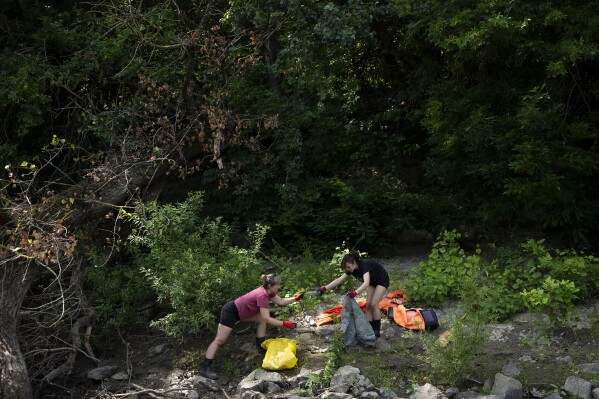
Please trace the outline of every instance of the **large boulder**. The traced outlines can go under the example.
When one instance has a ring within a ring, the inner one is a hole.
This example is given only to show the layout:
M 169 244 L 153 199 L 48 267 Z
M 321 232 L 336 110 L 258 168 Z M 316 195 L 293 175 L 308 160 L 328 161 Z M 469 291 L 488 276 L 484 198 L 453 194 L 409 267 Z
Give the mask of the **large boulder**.
M 335 373 L 330 382 L 330 392 L 347 393 L 353 387 L 358 380 L 361 371 L 357 368 L 352 366 L 347 365 L 339 368 Z
M 581 399 L 592 399 L 592 384 L 582 378 L 575 376 L 571 376 L 566 379 L 564 387 L 565 391 L 572 395 Z
M 497 396 L 501 399 L 521 399 L 523 390 L 521 383 L 513 378 L 504 375 L 498 372 L 495 376 L 495 380 L 491 394 Z

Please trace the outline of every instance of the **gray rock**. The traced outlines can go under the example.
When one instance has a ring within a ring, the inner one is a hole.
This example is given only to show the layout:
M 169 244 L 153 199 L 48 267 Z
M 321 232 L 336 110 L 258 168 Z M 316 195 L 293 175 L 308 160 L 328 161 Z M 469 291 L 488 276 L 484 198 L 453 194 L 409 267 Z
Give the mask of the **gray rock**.
M 326 339 L 332 337 L 334 331 L 339 328 L 337 327 L 336 329 L 335 325 L 322 325 L 324 326 L 320 326 L 316 331 L 316 334 Z
M 379 393 L 381 398 L 386 399 L 397 399 L 398 397 L 396 393 L 390 389 L 385 387 L 379 389 Z
M 183 370 L 178 368 L 173 368 L 165 379 L 165 382 L 166 380 L 168 384 L 178 384 L 180 381 L 185 379 L 185 374 L 187 373 Z
M 252 391 L 245 391 L 241 396 L 242 399 L 267 399 L 267 396 L 260 392 Z
M 329 392 L 331 391 L 323 393 L 320 397 L 322 399 L 355 399 L 352 395 L 344 393 L 336 392 Z
M 459 388 L 455 387 L 449 387 L 445 392 L 445 396 L 449 398 L 453 398 L 455 396 L 459 393 Z
M 129 378 L 129 374 L 126 372 L 119 372 L 109 377 L 113 380 L 121 381 L 128 380 Z
M 495 376 L 495 380 L 491 394 L 499 396 L 502 399 L 522 399 L 522 384 L 518 381 L 510 377 L 504 375 L 498 372 Z
M 386 328 L 384 328 L 381 333 L 381 335 L 388 339 L 394 338 L 395 336 L 395 328 L 391 326 L 392 327 Z
M 592 395 L 592 384 L 588 381 L 576 376 L 569 376 L 566 380 L 564 388 L 569 394 L 575 395 L 581 399 L 591 399 Z
M 580 372 L 593 374 L 595 373 L 599 373 L 599 363 L 587 363 L 585 364 L 581 364 L 576 366 L 579 370 Z
M 529 393 L 530 396 L 541 399 L 545 397 L 545 392 L 536 388 L 537 387 L 532 387 L 532 388 Z
M 164 352 L 167 347 L 167 344 L 165 343 L 161 344 L 159 344 L 152 347 L 148 350 L 148 356 L 152 357 L 153 356 L 157 355 Z
M 593 399 L 599 399 L 599 388 L 595 388 L 592 392 Z
M 114 374 L 117 368 L 118 367 L 112 366 L 103 366 L 90 370 L 87 374 L 87 378 L 98 381 L 108 378 Z
M 254 380 L 244 381 L 242 380 L 238 385 L 236 390 L 238 394 L 242 394 L 247 391 L 254 391 L 261 392 L 264 388 L 264 382 L 262 381 L 258 381 Z
M 503 374 L 509 377 L 514 377 L 520 374 L 520 371 L 517 365 L 517 364 L 512 362 L 506 365 L 502 368 L 502 374 Z
M 537 362 L 529 355 L 523 355 L 517 360 L 524 362 L 528 362 L 533 363 Z
M 364 392 L 360 395 L 360 399 L 379 399 L 380 397 L 380 396 L 377 392 L 369 391 L 368 392 Z
M 358 376 L 360 375 L 360 370 L 352 366 L 347 365 L 339 368 L 335 373 L 330 382 L 330 391 L 334 392 L 343 393 L 347 393 L 355 384 L 358 380 Z
M 199 399 L 200 397 L 198 392 L 194 390 L 190 390 L 185 393 L 185 398 L 190 399 Z
M 544 399 L 563 399 L 561 395 L 559 393 L 555 392 L 550 395 L 545 397 Z
M 475 398 L 479 396 L 479 393 L 475 391 L 471 390 L 466 390 L 468 391 L 459 392 L 456 394 L 454 399 L 470 399 Z
M 363 392 L 370 391 L 376 391 L 376 388 L 368 378 L 360 374 L 358 374 L 356 379 L 351 388 L 349 392 L 355 397 L 359 397 Z
M 260 369 L 253 371 L 254 375 L 254 379 L 267 382 L 271 382 L 281 386 L 285 383 L 283 382 L 283 378 L 279 373 L 270 371 L 265 371 Z
M 514 322 L 523 323 L 529 323 L 533 321 L 534 321 L 534 314 L 526 312 L 524 313 L 520 313 L 513 316 L 512 319 Z
M 191 377 L 190 381 L 193 387 L 196 388 L 203 390 L 206 390 L 214 392 L 220 391 L 220 389 L 217 382 L 213 380 L 206 378 L 202 376 L 197 375 L 192 377 Z
M 429 383 L 417 387 L 415 391 L 409 398 L 412 399 L 444 399 L 445 397 L 441 390 L 437 388 Z
M 486 378 L 482 388 L 484 392 L 489 392 L 492 390 L 494 382 L 494 378 Z
M 293 388 L 300 386 L 301 386 L 306 383 L 309 379 L 311 374 L 312 374 L 310 370 L 303 368 L 301 368 L 300 372 L 296 375 L 287 379 L 287 383 Z
M 258 372 L 264 371 L 262 369 L 258 369 L 253 371 L 247 376 L 242 380 L 241 380 L 236 389 L 238 395 L 242 395 L 244 392 L 249 391 L 263 392 L 265 382 L 261 380 L 256 380 L 254 375 Z
M 277 393 L 282 391 L 282 387 L 277 384 L 273 382 L 268 381 L 264 381 L 263 390 L 264 393 L 269 394 Z
M 572 357 L 568 355 L 564 356 L 555 358 L 556 362 L 564 364 L 568 364 L 572 362 Z

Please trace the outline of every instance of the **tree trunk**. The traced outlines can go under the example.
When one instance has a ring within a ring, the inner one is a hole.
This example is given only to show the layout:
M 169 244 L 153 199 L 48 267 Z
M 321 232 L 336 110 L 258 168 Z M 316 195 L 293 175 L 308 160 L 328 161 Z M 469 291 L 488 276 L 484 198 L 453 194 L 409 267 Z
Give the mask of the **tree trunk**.
M 18 312 L 34 280 L 44 272 L 44 268 L 33 262 L 17 262 L 0 258 L 0 399 L 28 399 L 34 396 L 26 364 L 18 342 Z M 86 228 L 93 231 L 95 226 L 102 221 L 107 211 L 113 211 L 115 207 L 126 203 L 136 197 L 144 198 L 150 195 L 156 196 L 170 182 L 162 179 L 169 168 L 164 165 L 154 166 L 150 163 L 141 163 L 134 166 L 124 168 L 122 172 L 106 181 L 100 183 L 96 182 L 83 181 L 60 194 L 65 198 L 74 197 L 78 189 L 86 194 L 93 191 L 95 198 L 78 200 L 65 218 L 64 224 L 70 231 L 85 224 Z M 186 154 L 193 154 L 201 151 L 201 145 L 197 144 L 186 149 Z M 85 317 L 75 326 L 77 331 L 81 325 L 86 325 L 90 319 Z M 47 375 L 46 382 L 53 378 L 58 372 Z M 169 184 L 179 184 L 174 178 Z M 19 225 L 19 221 L 13 221 L 12 225 Z M 58 371 L 68 370 L 68 365 Z M 55 253 L 61 253 L 59 248 Z M 55 267 L 50 263 L 49 268 Z M 76 341 L 74 346 L 80 345 Z M 2 254 L 6 257 L 6 251 Z
M 5 264 L 1 269 L 2 277 L 0 296 L 0 399 L 32 399 L 32 391 L 25 362 L 19 346 L 17 331 L 17 322 L 18 312 L 31 283 L 39 273 L 40 269 L 34 264 L 13 262 Z

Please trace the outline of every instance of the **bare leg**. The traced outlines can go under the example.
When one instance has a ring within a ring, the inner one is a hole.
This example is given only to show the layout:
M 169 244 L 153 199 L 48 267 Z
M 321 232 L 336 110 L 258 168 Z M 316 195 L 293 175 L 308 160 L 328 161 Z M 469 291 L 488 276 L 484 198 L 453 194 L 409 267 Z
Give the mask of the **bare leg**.
M 259 313 L 257 314 L 252 316 L 241 320 L 244 321 L 248 321 L 253 322 L 258 324 L 256 332 L 256 337 L 259 338 L 263 337 L 266 335 L 267 323 Z
M 207 349 L 205 357 L 208 359 L 214 359 L 216 353 L 220 347 L 222 345 L 226 342 L 230 334 L 233 329 L 224 325 L 219 324 L 216 336 L 212 342 Z
M 375 287 L 371 286 L 367 286 L 367 295 L 366 314 L 366 318 L 370 323 L 373 319 L 373 312 L 372 310 L 373 298 L 375 291 Z
M 379 285 L 375 287 L 369 286 L 367 296 L 367 309 L 366 316 L 372 327 L 374 332 L 377 339 L 380 337 L 381 317 L 381 312 L 379 307 L 379 303 L 386 292 L 386 288 Z
M 386 287 L 379 285 L 373 289 L 373 293 L 372 297 L 370 301 L 371 306 L 372 318 L 371 320 L 381 320 L 381 312 L 379 306 L 379 304 L 386 292 Z M 370 296 L 370 286 L 368 295 Z

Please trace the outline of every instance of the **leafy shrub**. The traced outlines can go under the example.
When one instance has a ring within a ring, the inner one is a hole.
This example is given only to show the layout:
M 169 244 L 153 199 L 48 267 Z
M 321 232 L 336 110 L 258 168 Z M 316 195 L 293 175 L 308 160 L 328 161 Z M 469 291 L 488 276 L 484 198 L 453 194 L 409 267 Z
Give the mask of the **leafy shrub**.
M 240 248 L 232 245 L 232 232 L 230 226 L 217 219 L 200 219 L 199 212 L 202 206 L 202 198 L 200 193 L 193 193 L 184 202 L 159 206 L 156 202 L 145 205 L 139 204 L 138 209 L 131 217 L 135 228 L 130 237 L 130 241 L 142 247 L 137 252 L 137 263 L 157 294 L 159 300 L 168 302 L 172 308 L 171 312 L 152 324 L 170 335 L 177 336 L 215 327 L 217 319 L 215 315 L 223 304 L 258 286 L 262 265 L 257 256 L 267 230 L 265 226 L 257 226 L 255 230 L 249 232 L 251 244 L 248 248 Z
M 516 247 L 507 247 L 499 251 L 497 258 L 490 263 L 483 263 L 479 257 L 480 251 L 468 257 L 458 244 L 459 233 L 455 231 L 445 231 L 434 245 L 428 260 L 413 271 L 404 284 L 412 301 L 430 306 L 437 306 L 446 298 L 461 298 L 465 311 L 487 320 L 502 320 L 514 313 L 528 308 L 535 311 L 556 312 L 549 305 L 568 308 L 574 305 L 576 301 L 596 294 L 599 290 L 599 270 L 597 257 L 580 255 L 574 250 L 560 251 L 551 251 L 546 248 L 543 240 L 529 240 Z
M 97 331 L 103 336 L 113 335 L 119 329 L 126 329 L 147 321 L 148 316 L 137 311 L 142 305 L 153 298 L 149 285 L 142 273 L 133 265 L 120 263 L 112 267 L 106 267 L 96 266 L 86 269 L 85 276 L 90 298 L 98 317 Z
M 547 264 L 547 268 L 555 279 L 572 281 L 579 290 L 579 297 L 582 299 L 599 293 L 599 259 L 595 257 L 581 255 L 573 250 L 567 250 L 565 251 L 556 251 L 555 257 L 550 257 L 546 260 Z
M 421 262 L 419 268 L 415 269 L 404 284 L 411 300 L 417 303 L 424 303 L 428 306 L 437 306 L 445 299 L 451 297 L 459 297 L 461 288 L 465 280 L 473 275 L 478 270 L 481 261 L 479 255 L 480 251 L 475 255 L 466 255 L 464 250 L 459 247 L 458 240 L 462 235 L 455 230 L 443 232 L 439 240 L 433 244 L 433 248 L 426 262 Z
M 583 299 L 597 292 L 599 287 L 597 265 L 597 259 L 591 256 L 583 256 L 572 250 L 552 252 L 545 247 L 544 240 L 528 240 L 517 248 L 507 248 L 500 252 L 497 259 L 493 262 L 489 271 L 489 287 L 493 287 L 497 306 L 488 312 L 494 312 L 499 319 L 504 318 L 513 313 L 528 308 L 539 312 L 542 302 L 546 300 L 555 304 L 560 303 L 566 306 L 572 306 L 577 299 Z M 554 286 L 555 281 L 561 281 L 565 290 L 561 295 Z M 572 293 L 576 293 L 577 298 L 571 297 Z
M 448 340 L 440 340 L 438 336 L 433 334 L 423 334 L 419 336 L 422 340 L 424 348 L 423 358 L 430 365 L 436 380 L 445 382 L 452 386 L 458 386 L 468 378 L 476 369 L 475 361 L 486 343 L 488 337 L 479 317 L 459 318 L 455 317 L 446 324 L 451 334 Z
M 551 322 L 559 322 L 560 319 L 567 319 L 567 318 L 574 306 L 574 301 L 578 298 L 577 294 L 580 290 L 575 285 L 572 281 L 564 280 L 556 280 L 551 277 L 546 277 L 541 287 L 523 291 L 520 294 L 526 307 L 533 312 L 544 313 L 548 314 Z

